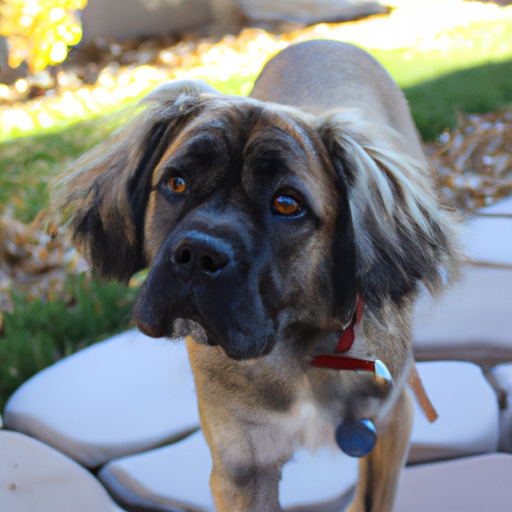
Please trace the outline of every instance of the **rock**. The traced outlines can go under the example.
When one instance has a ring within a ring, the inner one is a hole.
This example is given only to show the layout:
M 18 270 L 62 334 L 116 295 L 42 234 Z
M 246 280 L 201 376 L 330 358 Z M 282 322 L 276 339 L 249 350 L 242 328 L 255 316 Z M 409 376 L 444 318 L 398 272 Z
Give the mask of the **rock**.
M 498 420 L 499 414 L 496 394 L 478 366 L 469 362 L 436 362 L 418 363 L 417 368 L 427 393 L 439 415 L 438 419 L 433 423 L 429 423 L 417 404 L 411 439 L 411 444 L 408 462 L 414 463 L 445 459 L 495 451 L 497 448 L 499 431 Z
M 499 443 L 498 447 L 500 451 L 512 453 L 512 363 L 500 365 L 492 369 L 490 373 L 499 389 L 505 392 L 504 408 L 500 412 L 500 428 Z
M 510 476 L 512 472 L 512 455 L 504 454 L 494 454 L 423 465 L 408 468 L 403 472 L 400 482 L 394 512 L 483 512 L 510 512 L 512 503 L 512 487 L 510 483 Z
M 251 22 L 290 22 L 308 24 L 324 22 L 344 21 L 374 14 L 382 14 L 389 10 L 373 0 L 292 0 L 287 2 L 272 0 L 240 0 L 240 4 L 244 13 Z
M 172 511 L 183 508 L 206 511 L 214 511 L 214 505 L 208 483 L 212 465 L 212 459 L 203 434 L 199 432 L 180 442 L 145 453 L 112 461 L 102 468 L 98 476 L 117 501 L 128 507 L 151 507 L 161 510 Z M 294 511 L 305 510 L 313 512 L 322 508 L 316 508 L 319 503 L 327 501 L 341 502 L 349 494 L 357 479 L 357 459 L 352 459 L 338 450 L 331 451 L 325 448 L 312 455 L 302 449 L 285 465 L 280 488 L 280 500 L 283 507 L 293 507 Z
M 5 406 L 4 419 L 7 428 L 31 435 L 54 447 L 87 467 L 96 467 L 114 458 L 143 451 L 169 443 L 198 428 L 199 422 L 194 384 L 184 341 L 154 340 L 134 329 L 87 348 L 41 371 L 17 390 Z
M 89 0 L 82 14 L 83 34 L 83 41 L 87 42 L 99 37 L 114 38 L 118 39 L 141 36 L 164 36 L 176 32 L 198 28 L 212 21 L 212 17 L 207 0 L 189 0 L 185 1 L 175 0 Z
M 512 196 L 501 200 L 490 206 L 482 208 L 475 213 L 479 215 L 497 216 L 512 217 Z
M 122 512 L 120 508 L 115 504 L 100 483 L 86 470 L 67 457 L 38 441 L 22 434 L 1 430 L 0 435 L 0 500 L 2 512 Z
M 512 273 L 512 218 L 504 217 L 472 216 L 467 223 L 467 230 L 464 234 L 463 238 L 466 246 L 466 251 L 471 260 L 481 265 L 498 265 L 509 266 Z
M 212 459 L 207 445 L 202 433 L 198 432 L 179 442 L 144 453 L 111 461 L 100 470 L 98 477 L 113 497 L 120 503 L 127 507 L 145 507 L 174 512 L 178 508 L 189 507 L 193 510 L 214 511 L 214 506 L 209 487 L 209 477 L 212 466 Z
M 501 363 L 512 361 L 512 270 L 469 266 L 464 269 L 461 281 L 444 293 L 436 303 L 424 294 L 417 303 L 415 312 L 414 341 L 414 352 L 417 360 L 460 360 L 471 361 L 489 368 Z

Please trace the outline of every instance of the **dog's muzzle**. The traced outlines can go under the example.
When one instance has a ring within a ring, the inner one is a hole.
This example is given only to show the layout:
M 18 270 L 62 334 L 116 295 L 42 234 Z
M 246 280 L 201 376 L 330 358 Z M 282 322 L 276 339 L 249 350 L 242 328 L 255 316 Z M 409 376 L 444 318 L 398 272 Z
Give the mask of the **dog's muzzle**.
M 192 232 L 180 239 L 173 248 L 171 259 L 175 273 L 183 282 L 187 282 L 191 280 L 197 280 L 217 278 L 226 270 L 229 272 L 228 266 L 233 264 L 233 250 L 230 244 L 220 239 L 209 236 L 199 232 Z
M 133 315 L 138 328 L 148 336 L 176 338 L 185 334 L 178 326 L 189 325 L 191 320 L 199 324 L 204 331 L 209 344 L 220 346 L 229 357 L 238 360 L 254 358 L 268 350 L 275 335 L 273 323 L 264 307 L 260 291 L 260 273 L 262 261 L 250 256 L 252 251 L 244 249 L 247 245 L 235 232 L 231 234 L 223 228 L 220 236 L 211 228 L 206 232 L 194 227 L 187 230 L 182 229 L 170 235 L 160 250 L 138 295 Z

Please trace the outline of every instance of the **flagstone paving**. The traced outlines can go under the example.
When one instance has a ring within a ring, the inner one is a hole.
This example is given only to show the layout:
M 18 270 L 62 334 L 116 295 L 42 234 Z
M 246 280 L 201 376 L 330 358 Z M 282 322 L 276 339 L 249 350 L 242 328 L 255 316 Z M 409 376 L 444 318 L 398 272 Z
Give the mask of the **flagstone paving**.
M 454 285 L 436 301 L 425 294 L 419 300 L 416 309 L 416 320 L 414 334 L 414 343 L 415 355 L 418 360 L 463 360 L 475 362 L 488 369 L 498 364 L 512 361 L 512 196 L 489 207 L 483 208 L 467 219 L 464 226 L 463 235 L 466 251 L 470 261 L 463 269 L 460 281 Z
M 0 430 L 0 511 L 6 512 L 122 512 L 95 477 L 84 468 L 59 452 L 35 439 L 16 432 Z
M 419 301 L 416 308 L 416 321 L 414 329 L 414 349 L 417 360 L 466 360 L 489 367 L 512 360 L 512 269 L 468 265 L 463 270 L 460 282 L 447 291 L 436 301 L 425 295 Z
M 512 500 L 512 487 L 510 483 L 510 476 L 512 472 L 512 455 L 506 454 L 492 454 L 482 456 L 472 457 L 424 465 L 408 468 L 403 472 L 400 483 L 394 512 L 483 512 L 510 512 Z
M 59 450 L 89 468 L 97 467 L 114 458 L 144 451 L 172 442 L 197 429 L 199 424 L 194 382 L 184 343 L 150 338 L 134 329 L 83 350 L 40 372 L 18 389 L 5 406 L 4 419 L 6 427 L 35 437 Z
M 499 419 L 498 402 L 493 389 L 482 373 L 481 368 L 471 363 L 457 361 L 422 362 L 417 364 L 418 372 L 439 417 L 435 422 L 430 423 L 417 405 L 411 438 L 411 444 L 408 462 L 415 463 L 446 459 L 496 451 L 498 445 L 499 429 Z

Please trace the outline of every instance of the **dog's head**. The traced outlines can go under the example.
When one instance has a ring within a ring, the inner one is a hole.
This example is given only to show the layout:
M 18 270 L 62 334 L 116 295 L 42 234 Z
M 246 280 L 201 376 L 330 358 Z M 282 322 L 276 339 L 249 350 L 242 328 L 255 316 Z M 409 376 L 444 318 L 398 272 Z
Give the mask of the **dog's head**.
M 377 309 L 387 300 L 398 302 L 415 290 L 421 280 L 434 290 L 441 285 L 439 265 L 450 268 L 451 246 L 443 215 L 432 195 L 426 164 L 409 159 L 392 130 L 367 124 L 353 112 L 334 112 L 320 119 L 289 108 L 248 99 L 220 95 L 204 83 L 184 81 L 161 87 L 144 100 L 148 107 L 120 132 L 84 156 L 57 184 L 56 210 L 63 215 L 75 242 L 101 277 L 127 280 L 141 268 L 150 267 L 134 308 L 134 318 L 141 331 L 156 337 L 181 335 L 194 321 L 201 326 L 209 343 L 220 345 L 231 358 L 248 359 L 270 351 L 277 340 L 290 340 L 334 325 L 340 328 L 351 316 L 357 291 L 363 296 L 370 308 Z

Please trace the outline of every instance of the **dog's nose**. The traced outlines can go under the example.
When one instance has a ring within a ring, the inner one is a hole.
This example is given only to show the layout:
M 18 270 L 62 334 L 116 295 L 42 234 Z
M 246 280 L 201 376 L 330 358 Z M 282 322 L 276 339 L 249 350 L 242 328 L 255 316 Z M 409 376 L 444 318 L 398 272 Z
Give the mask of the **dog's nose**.
M 185 237 L 178 241 L 173 251 L 172 259 L 176 269 L 182 279 L 187 280 L 191 279 L 193 275 L 204 276 L 214 276 L 228 266 L 232 260 L 232 250 L 229 244 L 219 239 L 197 234 L 198 235 Z

